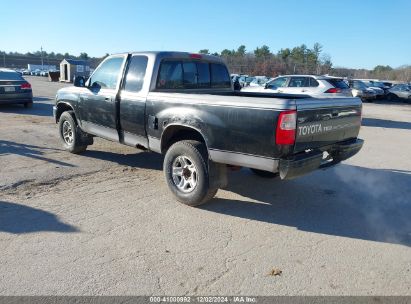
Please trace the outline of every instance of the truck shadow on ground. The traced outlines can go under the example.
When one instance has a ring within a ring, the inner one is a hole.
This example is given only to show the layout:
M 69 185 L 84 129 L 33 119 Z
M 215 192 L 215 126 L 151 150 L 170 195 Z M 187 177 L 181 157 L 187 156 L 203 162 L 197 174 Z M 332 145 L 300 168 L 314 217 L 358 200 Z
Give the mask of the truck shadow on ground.
M 76 167 L 69 163 L 56 160 L 44 156 L 46 151 L 59 151 L 58 149 L 43 147 L 32 145 L 18 143 L 4 140 L 0 140 L 0 156 L 5 155 L 13 154 L 31 158 L 44 161 L 55 164 L 61 166 L 72 167 Z
M 362 122 L 362 126 L 373 127 L 391 128 L 396 129 L 402 129 L 411 130 L 411 124 L 410 122 L 396 121 L 388 120 L 373 118 L 363 118 Z
M 22 115 L 30 115 L 47 117 L 48 116 L 53 117 L 53 106 L 51 98 L 41 97 L 33 97 L 34 102 L 32 108 L 26 108 L 22 105 L 18 104 L 2 105 L 0 107 L 0 112 L 6 113 L 10 113 Z M 49 103 L 46 102 L 49 101 Z
M 234 199 L 216 198 L 201 208 L 205 210 L 241 218 L 274 224 L 294 227 L 302 231 L 373 241 L 406 245 L 411 247 L 411 191 L 409 185 L 411 185 L 411 172 L 390 170 L 377 170 L 342 164 L 329 170 L 312 173 L 311 175 L 290 181 L 268 180 L 255 176 L 248 170 L 243 170 L 229 175 L 229 185 L 227 190 L 242 196 L 244 200 Z
M 0 232 L 5 232 L 15 234 L 20 234 L 46 231 L 68 233 L 78 232 L 78 229 L 70 225 L 61 222 L 56 215 L 42 210 L 10 202 L 0 201 Z
M 162 170 L 163 159 L 163 155 L 155 153 L 142 151 L 137 153 L 132 153 L 128 154 L 116 153 L 107 151 L 87 150 L 81 154 L 83 156 L 103 160 L 119 164 L 119 165 L 128 166 L 139 168 L 149 169 L 156 170 Z

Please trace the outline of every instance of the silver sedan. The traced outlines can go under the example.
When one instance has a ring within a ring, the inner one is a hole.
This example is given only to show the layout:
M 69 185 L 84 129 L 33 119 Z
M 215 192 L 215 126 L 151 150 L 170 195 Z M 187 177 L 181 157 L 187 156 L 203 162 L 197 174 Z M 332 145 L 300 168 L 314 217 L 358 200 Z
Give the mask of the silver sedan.
M 397 84 L 388 90 L 389 92 L 388 96 L 387 96 L 389 100 L 400 99 L 404 99 L 408 101 L 409 102 L 411 102 L 411 88 L 409 85 L 405 84 Z

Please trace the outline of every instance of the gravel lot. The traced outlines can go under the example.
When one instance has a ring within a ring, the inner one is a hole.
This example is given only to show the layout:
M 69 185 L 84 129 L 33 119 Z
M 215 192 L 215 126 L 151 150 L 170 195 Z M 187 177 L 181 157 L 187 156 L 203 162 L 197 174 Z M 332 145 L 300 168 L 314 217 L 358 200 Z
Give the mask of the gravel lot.
M 65 84 L 47 83 L 44 78 L 28 77 L 34 88 L 35 104 L 32 110 L 17 106 L 0 106 L 0 295 L 9 295 L 319 295 L 411 295 L 411 105 L 386 103 L 364 104 L 361 136 L 366 142 L 362 151 L 353 158 L 331 169 L 317 172 L 293 181 L 266 180 L 252 175 L 248 169 L 229 173 L 229 188 L 219 191 L 214 200 L 200 208 L 189 208 L 174 201 L 163 180 L 161 156 L 137 150 L 100 139 L 83 155 L 72 155 L 62 150 L 58 140 L 57 129 L 52 117 L 52 104 L 56 91 Z M 273 269 L 282 270 L 281 275 L 270 275 Z

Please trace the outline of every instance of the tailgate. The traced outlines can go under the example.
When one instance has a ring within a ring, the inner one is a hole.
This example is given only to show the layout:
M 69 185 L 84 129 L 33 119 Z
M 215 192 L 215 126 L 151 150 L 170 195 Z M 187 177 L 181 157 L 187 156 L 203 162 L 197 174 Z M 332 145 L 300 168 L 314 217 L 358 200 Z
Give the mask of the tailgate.
M 306 150 L 322 147 L 353 138 L 357 138 L 361 124 L 361 112 L 362 104 L 360 98 L 338 98 L 330 99 L 296 99 L 297 113 L 297 119 L 296 140 L 294 148 L 294 153 L 302 152 Z

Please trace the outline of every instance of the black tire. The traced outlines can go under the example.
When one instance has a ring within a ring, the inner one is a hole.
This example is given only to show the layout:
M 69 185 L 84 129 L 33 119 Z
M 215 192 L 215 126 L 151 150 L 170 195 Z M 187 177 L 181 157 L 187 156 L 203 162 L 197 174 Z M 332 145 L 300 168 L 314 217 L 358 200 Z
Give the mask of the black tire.
M 70 152 L 76 154 L 83 152 L 87 149 L 87 144 L 83 141 L 84 134 L 78 125 L 74 117 L 74 111 L 66 111 L 61 114 L 58 125 L 59 129 L 59 134 L 65 150 Z M 68 128 L 72 129 L 70 132 Z
M 164 160 L 163 169 L 165 176 L 166 182 L 170 190 L 178 201 L 189 206 L 198 206 L 206 202 L 214 197 L 218 189 L 210 187 L 210 180 L 207 149 L 204 143 L 192 140 L 184 140 L 175 143 L 170 147 L 166 153 Z M 179 172 L 181 167 L 181 176 L 178 174 L 173 174 L 173 167 L 175 172 Z M 186 185 L 188 189 L 183 189 Z M 188 165 L 184 168 L 184 164 Z M 184 187 L 180 185 L 184 183 Z
M 279 173 L 275 173 L 267 171 L 251 168 L 250 168 L 253 173 L 260 177 L 267 178 L 274 178 L 279 176 Z
M 26 102 L 28 103 L 24 103 L 24 107 L 27 108 L 32 108 L 33 106 L 33 102 Z

